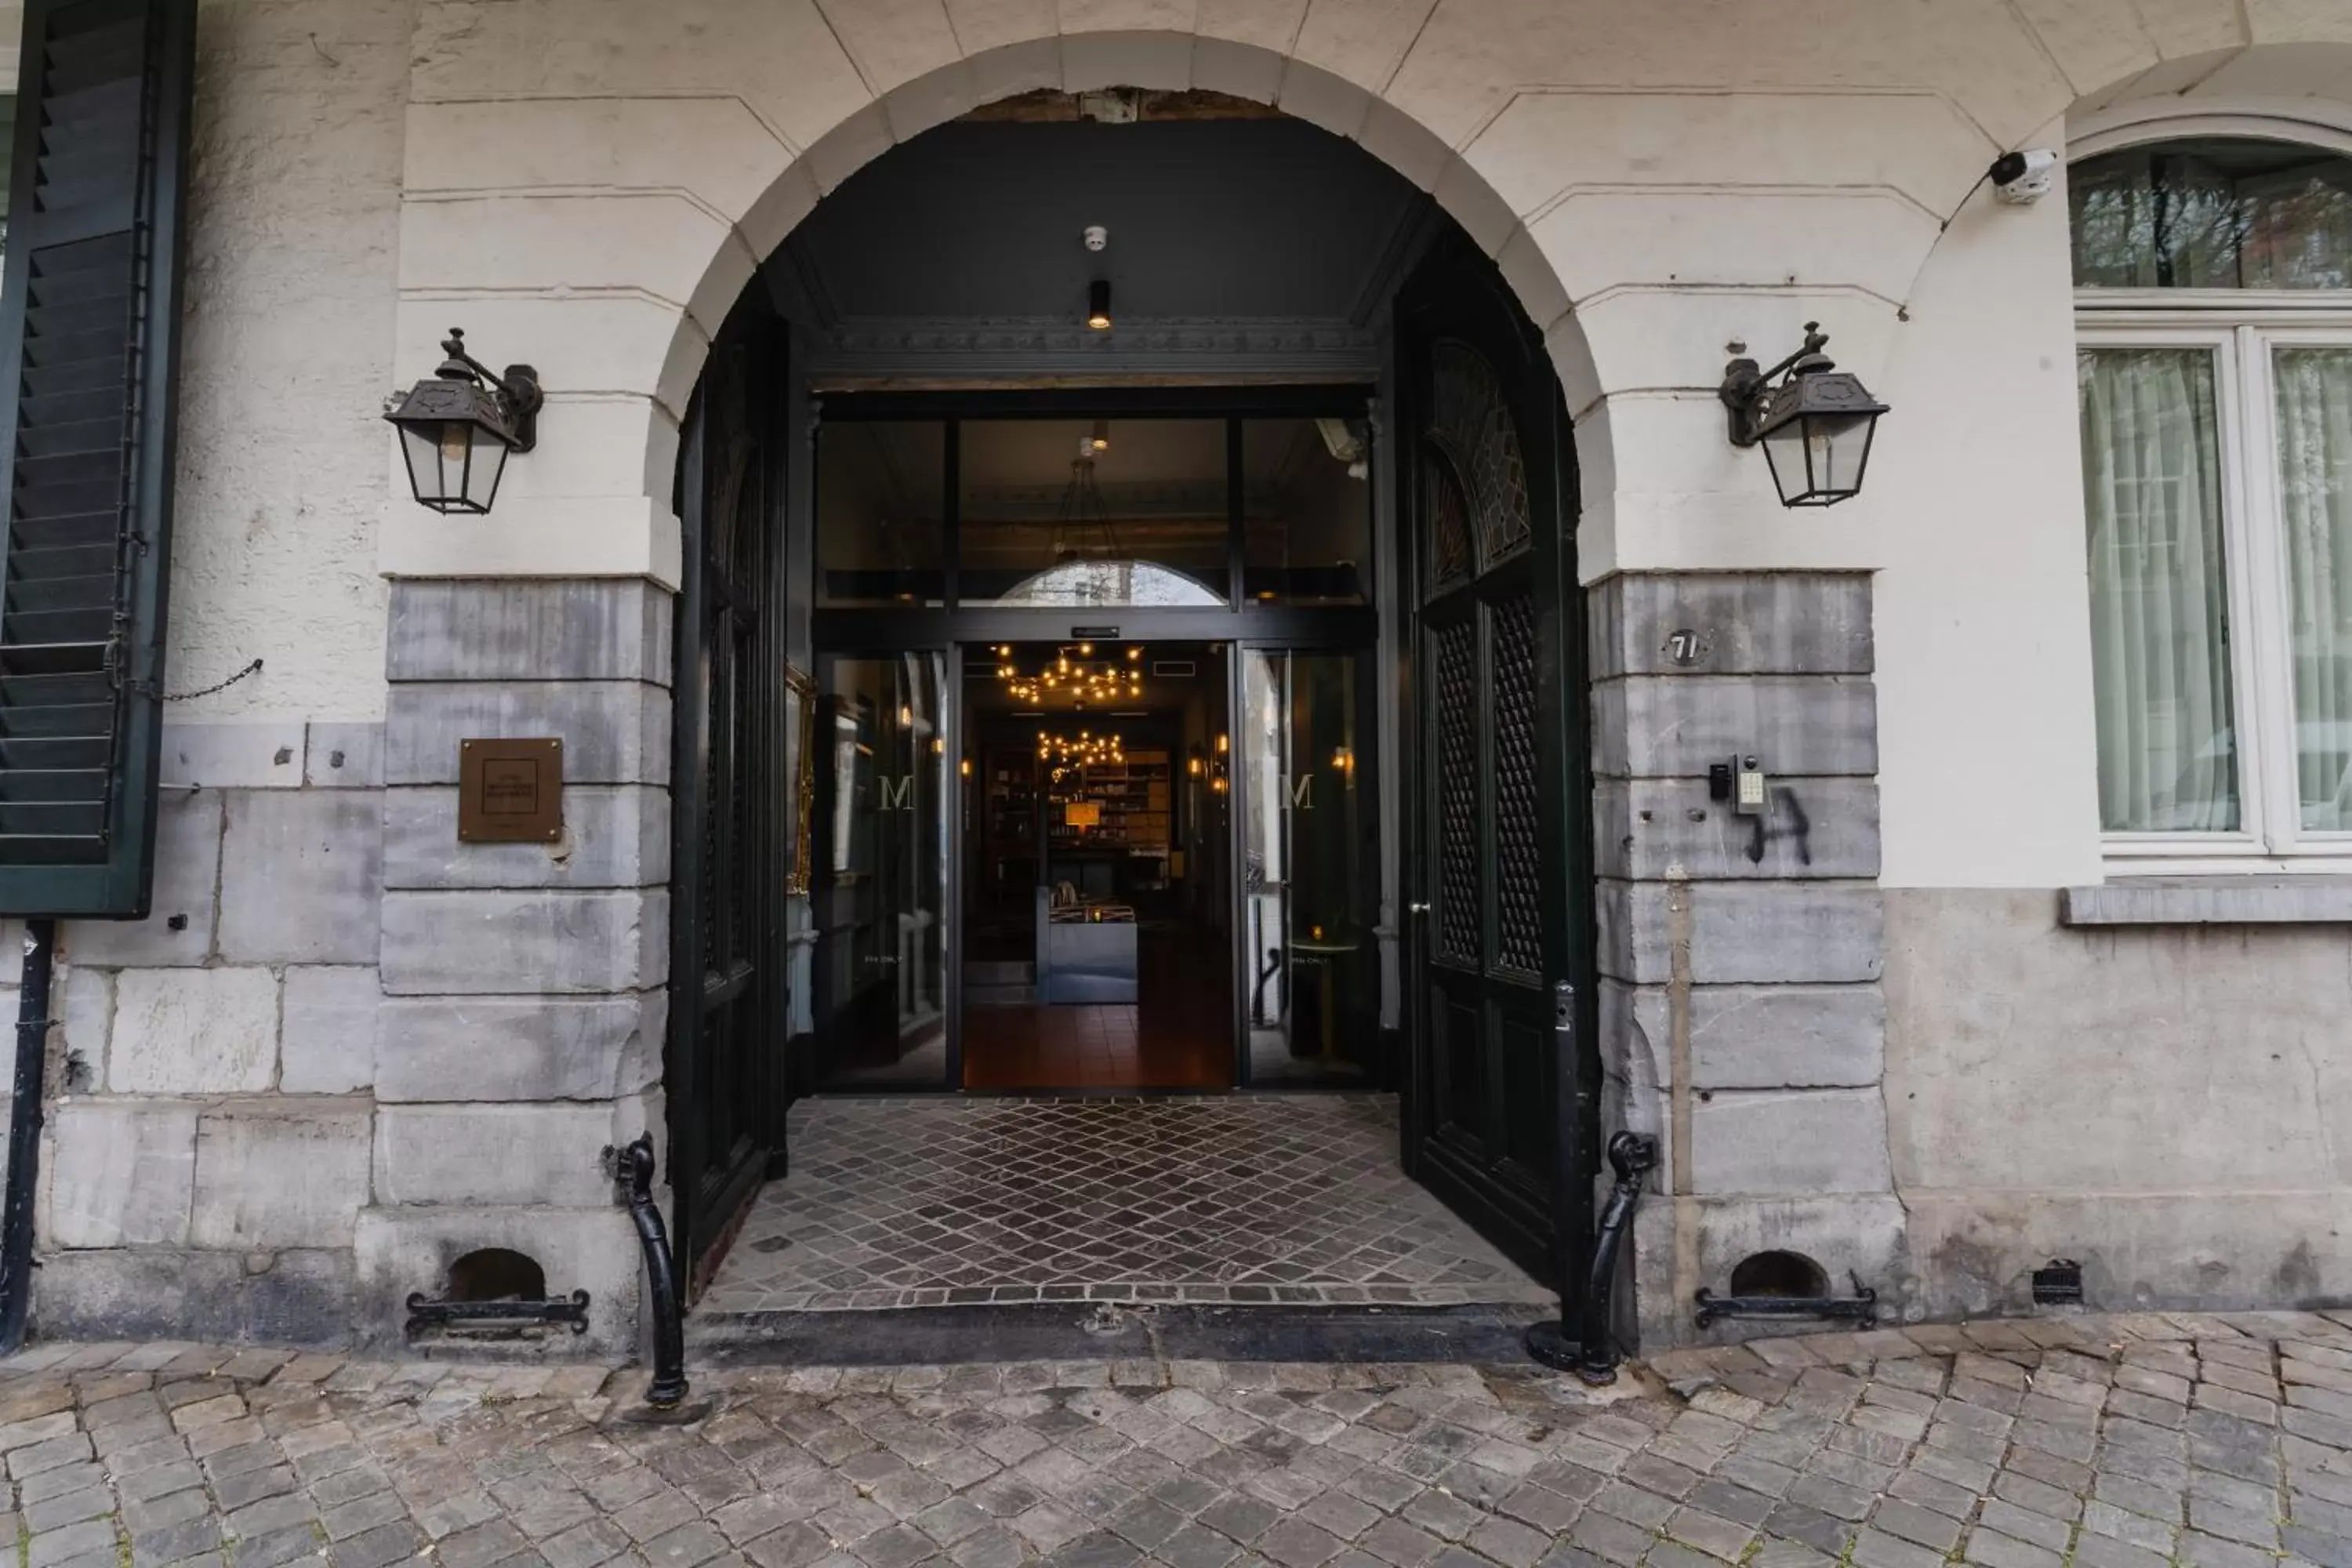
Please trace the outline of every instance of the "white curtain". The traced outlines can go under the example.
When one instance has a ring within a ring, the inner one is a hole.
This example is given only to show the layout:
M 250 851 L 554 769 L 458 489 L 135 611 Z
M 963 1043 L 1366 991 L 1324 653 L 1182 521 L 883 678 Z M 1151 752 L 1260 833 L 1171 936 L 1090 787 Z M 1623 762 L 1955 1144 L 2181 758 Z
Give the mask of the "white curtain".
M 2102 826 L 2114 832 L 2235 830 L 2240 819 L 2231 709 L 2216 401 L 2212 356 L 2201 349 L 2097 349 L 2079 354 L 2079 395 L 2084 468 Z
M 2302 826 L 2314 831 L 2352 831 L 2352 348 L 2280 348 L 2274 358 L 2283 529 L 2289 570 L 2296 765 Z

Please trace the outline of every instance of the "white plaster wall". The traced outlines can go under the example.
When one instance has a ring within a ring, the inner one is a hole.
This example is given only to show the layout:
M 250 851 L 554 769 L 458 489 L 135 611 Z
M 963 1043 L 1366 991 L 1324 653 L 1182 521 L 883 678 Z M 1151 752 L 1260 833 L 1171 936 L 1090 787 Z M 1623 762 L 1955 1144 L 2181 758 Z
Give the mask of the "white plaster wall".
M 830 188 L 889 146 L 975 104 L 1037 86 L 1194 85 L 1265 100 L 1362 144 L 1433 193 L 1496 258 L 1550 343 L 1579 428 L 1583 571 L 1823 567 L 1878 569 L 1885 881 L 1892 886 L 2055 886 L 2098 877 L 2063 198 L 2016 210 L 1969 189 L 2000 150 L 2057 142 L 2075 104 L 2172 94 L 2348 92 L 2352 8 L 2298 0 L 1938 0 L 1934 5 L 1832 0 L 1761 11 L 1727 0 L 1669 0 L 1632 12 L 1610 0 L 1319 0 L 1250 5 L 898 0 L 695 0 L 655 9 L 608 0 L 425 1 L 418 8 L 401 224 L 397 370 L 422 374 L 453 310 L 502 354 L 540 363 L 551 389 L 542 451 L 514 467 L 494 526 L 434 520 L 395 496 L 383 516 L 383 564 L 393 574 L 671 573 L 677 530 L 665 505 L 679 416 L 712 329 L 756 264 Z M 1813 318 L 1830 328 L 1834 354 L 1893 403 L 1865 496 L 1825 514 L 1780 510 L 1761 459 L 1728 447 L 1714 391 L 1732 342 L 1776 359 Z
M 207 0 L 199 9 L 167 685 L 177 691 L 209 685 L 260 657 L 264 671 L 217 696 L 174 707 L 172 718 L 373 719 L 383 711 L 384 587 L 374 568 L 374 535 L 387 489 L 389 431 L 378 416 L 391 386 L 403 126 L 415 6 L 399 0 Z
M 1884 376 L 1871 383 L 1891 405 L 1864 498 L 1850 505 L 1878 535 L 1883 565 L 1874 581 L 1884 886 L 2049 888 L 2100 879 L 2095 744 L 2066 203 L 2063 185 L 2032 207 L 2005 205 L 1980 193 L 1959 213 L 1912 289 Z

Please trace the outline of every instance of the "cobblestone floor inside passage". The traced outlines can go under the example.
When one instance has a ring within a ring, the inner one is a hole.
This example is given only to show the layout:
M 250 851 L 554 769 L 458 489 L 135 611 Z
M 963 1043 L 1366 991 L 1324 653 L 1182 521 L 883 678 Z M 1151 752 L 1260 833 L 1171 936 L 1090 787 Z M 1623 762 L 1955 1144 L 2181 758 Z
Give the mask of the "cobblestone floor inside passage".
M 1335 1094 L 1133 1099 L 807 1099 L 793 1107 L 787 1130 L 792 1174 L 763 1190 L 697 1311 L 703 1315 L 1066 1300 L 1269 1304 L 1544 1304 L 1551 1296 L 1402 1173 L 1398 1160 L 1397 1104 L 1393 1095 Z
M 320 1558 L 341 1568 L 428 1560 L 447 1568 L 1008 1568 L 1034 1559 L 1070 1568 L 1934 1568 L 2352 1566 L 2352 1314 L 2058 1320 L 1794 1339 L 1660 1358 L 1651 1393 L 1599 1406 L 1529 1368 L 1150 1362 L 701 1372 L 711 1415 L 686 1428 L 626 1425 L 614 1404 L 642 1391 L 643 1370 L 459 1368 L 159 1345 L 41 1345 L 0 1366 L 0 1433 L 22 1568 L 276 1567 Z

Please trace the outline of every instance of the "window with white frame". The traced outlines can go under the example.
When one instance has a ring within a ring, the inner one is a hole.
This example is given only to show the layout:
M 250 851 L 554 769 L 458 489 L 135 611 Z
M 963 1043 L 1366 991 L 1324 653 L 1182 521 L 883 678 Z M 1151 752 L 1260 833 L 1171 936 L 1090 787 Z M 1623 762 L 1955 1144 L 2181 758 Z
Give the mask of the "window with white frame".
M 2254 862 L 2294 868 L 2352 864 L 2352 154 L 2279 139 L 2204 137 L 2137 144 L 2083 159 L 2070 173 L 2101 818 L 2110 856 L 2192 863 Z

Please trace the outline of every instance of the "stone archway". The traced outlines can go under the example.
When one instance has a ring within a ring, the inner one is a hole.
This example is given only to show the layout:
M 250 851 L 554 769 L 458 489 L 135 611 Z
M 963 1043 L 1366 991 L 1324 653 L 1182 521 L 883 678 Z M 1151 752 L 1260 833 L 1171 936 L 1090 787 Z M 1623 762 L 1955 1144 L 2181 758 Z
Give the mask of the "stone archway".
M 500 502 L 516 515 L 493 572 L 557 573 L 559 556 L 587 575 L 635 572 L 675 583 L 677 532 L 667 509 L 677 427 L 718 325 L 759 266 L 840 182 L 881 153 L 972 108 L 1037 89 L 1202 88 L 1270 105 L 1351 140 L 1433 196 L 1496 262 L 1530 320 L 1545 333 L 1573 412 L 1599 401 L 1601 384 L 1558 271 L 1491 181 L 1418 120 L 1366 88 L 1269 45 L 1171 31 L 1107 31 L 1024 37 L 932 65 L 875 94 L 860 76 L 827 86 L 810 59 L 791 62 L 806 97 L 797 123 L 741 91 L 690 92 L 685 70 L 639 98 L 467 100 L 436 103 L 412 119 L 403 253 L 415 258 L 403 311 L 437 320 L 459 299 L 481 337 L 547 345 L 538 362 L 570 365 L 551 403 L 572 403 L 568 444 L 528 476 L 518 467 Z M 445 531 L 397 513 L 386 552 L 397 570 L 430 576 L 451 547 Z M 517 146 L 499 195 L 476 193 L 464 165 L 487 137 Z M 1579 440 L 1586 469 L 1606 476 L 1615 465 Z

